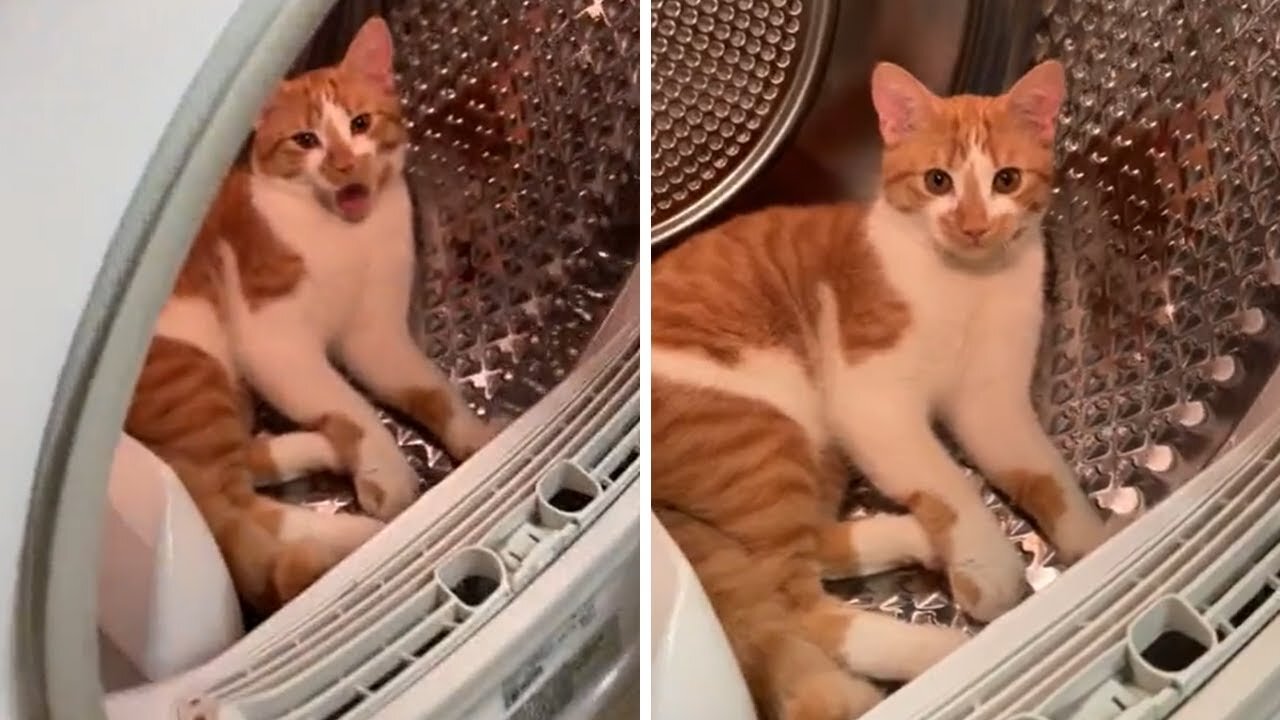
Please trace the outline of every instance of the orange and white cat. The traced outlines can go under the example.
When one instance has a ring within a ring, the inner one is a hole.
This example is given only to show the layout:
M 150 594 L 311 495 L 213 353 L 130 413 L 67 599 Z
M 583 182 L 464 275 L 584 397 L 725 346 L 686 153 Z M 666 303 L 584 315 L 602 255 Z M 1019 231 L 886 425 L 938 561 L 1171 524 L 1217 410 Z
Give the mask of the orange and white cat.
M 243 599 L 258 610 L 270 611 L 291 598 L 382 527 L 378 519 L 351 515 L 325 515 L 256 495 L 254 479 L 291 477 L 320 469 L 352 475 L 359 505 L 381 521 L 390 520 L 415 500 L 419 481 L 371 406 L 336 370 L 329 357 L 339 360 L 370 392 L 439 436 L 452 456 L 465 459 L 496 432 L 471 411 L 443 372 L 414 346 L 407 325 L 414 257 L 409 190 L 403 175 L 407 138 L 393 81 L 391 37 L 384 21 L 374 17 L 360 29 L 339 65 L 312 71 L 281 83 L 256 120 L 248 162 L 228 173 L 159 318 L 124 428 L 175 468 L 212 530 Z M 304 429 L 276 437 L 254 437 L 244 383 Z
M 899 66 L 879 64 L 872 75 L 872 96 L 884 145 L 880 193 L 870 205 L 778 207 L 737 218 L 689 239 L 654 263 L 652 294 L 652 472 L 654 509 L 692 563 L 720 618 L 761 713 L 772 718 L 850 718 L 879 702 L 878 690 L 862 677 L 907 681 L 964 641 L 959 630 L 909 624 L 880 614 L 858 610 L 824 594 L 820 579 L 868 574 L 913 563 L 943 569 L 961 609 L 989 621 L 1018 603 L 1025 593 L 1024 564 L 980 496 L 980 484 L 960 467 L 931 428 L 935 420 L 945 424 L 989 481 L 1032 517 L 1068 562 L 1083 556 L 1104 539 L 1103 522 L 1040 426 L 1030 398 L 1030 382 L 1041 330 L 1045 248 L 1040 226 L 1052 189 L 1054 123 L 1066 90 L 1062 66 L 1052 61 L 1034 67 L 1003 96 L 938 98 Z M 846 521 L 836 516 L 847 477 L 840 452 L 860 466 L 876 488 L 910 512 Z

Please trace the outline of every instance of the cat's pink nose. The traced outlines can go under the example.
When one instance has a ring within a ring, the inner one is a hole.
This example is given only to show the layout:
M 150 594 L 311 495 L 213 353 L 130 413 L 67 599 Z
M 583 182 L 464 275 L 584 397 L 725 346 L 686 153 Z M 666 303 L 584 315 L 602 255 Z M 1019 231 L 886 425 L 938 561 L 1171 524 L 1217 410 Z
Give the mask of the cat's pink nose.
M 971 245 L 976 246 L 980 244 L 986 233 L 986 228 L 981 228 L 979 229 L 964 229 L 962 230 L 967 242 Z

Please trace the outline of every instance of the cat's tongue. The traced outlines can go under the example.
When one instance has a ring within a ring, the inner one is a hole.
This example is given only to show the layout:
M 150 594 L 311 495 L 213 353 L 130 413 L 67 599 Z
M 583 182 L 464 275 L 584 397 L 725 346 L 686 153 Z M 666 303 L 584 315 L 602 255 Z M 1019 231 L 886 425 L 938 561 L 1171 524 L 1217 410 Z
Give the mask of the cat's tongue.
M 371 201 L 370 193 L 366 186 L 359 184 L 351 184 L 339 189 L 335 195 L 335 204 L 344 218 L 350 221 L 362 220 L 369 212 Z

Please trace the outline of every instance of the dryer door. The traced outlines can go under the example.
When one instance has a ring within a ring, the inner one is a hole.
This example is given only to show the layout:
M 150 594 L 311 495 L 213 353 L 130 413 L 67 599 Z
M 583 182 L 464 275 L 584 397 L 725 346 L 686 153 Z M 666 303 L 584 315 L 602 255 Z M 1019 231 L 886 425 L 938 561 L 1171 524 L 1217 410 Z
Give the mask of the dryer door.
M 328 10 L 328 0 L 207 0 L 200 2 L 74 0 L 66 3 L 0 3 L 0 81 L 7 111 L 0 113 L 0 131 L 6 159 L 0 177 L 7 261 L 0 264 L 0 336 L 8 339 L 0 389 L 6 415 L 0 435 L 0 506 L 26 515 L 0 524 L 0 586 L 17 588 L 14 594 L 0 594 L 4 645 L 16 648 L 0 659 L 0 716 L 84 720 L 103 717 L 96 634 L 97 580 L 108 474 L 128 400 L 155 318 L 217 184 L 235 157 L 257 109 Z

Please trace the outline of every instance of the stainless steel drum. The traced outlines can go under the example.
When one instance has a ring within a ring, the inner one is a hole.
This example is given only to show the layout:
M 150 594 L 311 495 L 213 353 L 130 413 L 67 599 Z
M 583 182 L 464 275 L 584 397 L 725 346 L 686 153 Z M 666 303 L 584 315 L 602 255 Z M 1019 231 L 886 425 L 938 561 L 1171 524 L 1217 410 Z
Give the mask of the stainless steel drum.
M 1067 65 L 1070 91 L 1061 119 L 1056 197 L 1046 224 L 1052 264 L 1047 300 L 1049 311 L 1035 393 L 1046 425 L 1095 501 L 1111 513 L 1133 517 L 1214 459 L 1276 369 L 1280 338 L 1274 322 L 1280 273 L 1280 111 L 1275 100 L 1280 81 L 1280 4 L 1272 0 L 1196 3 L 1179 0 L 1051 0 L 1040 4 L 1017 1 L 841 3 L 831 56 L 820 91 L 779 158 L 732 200 L 730 212 L 768 204 L 869 196 L 878 185 L 878 137 L 866 83 L 874 60 L 889 59 L 909 67 L 937 92 L 998 92 L 1038 59 L 1056 57 Z M 965 625 L 938 578 L 925 572 L 903 572 L 829 587 L 852 602 L 924 623 Z M 1041 589 L 1061 572 L 1051 550 L 1029 524 L 993 494 L 988 495 L 1012 540 L 1025 551 L 1028 581 Z M 855 514 L 885 505 L 864 482 L 854 482 L 849 510 Z
M 655 0 L 652 4 L 652 241 L 657 244 L 692 225 L 725 202 L 748 180 L 784 141 L 816 88 L 832 25 L 835 3 L 825 0 Z
M 356 0 L 338 3 L 297 65 L 299 70 L 337 61 L 362 21 L 375 12 L 387 18 L 395 40 L 397 73 L 411 135 L 410 179 L 418 216 L 419 273 L 413 324 L 423 347 L 463 388 L 468 400 L 483 413 L 514 416 L 529 408 L 572 371 L 635 265 L 639 246 L 639 0 L 517 2 L 510 0 Z M 453 468 L 437 442 L 388 413 L 383 417 L 428 488 Z M 329 510 L 354 509 L 353 493 L 347 479 L 315 475 L 276 489 L 284 498 Z M 277 427 L 281 420 L 263 409 L 263 426 Z

